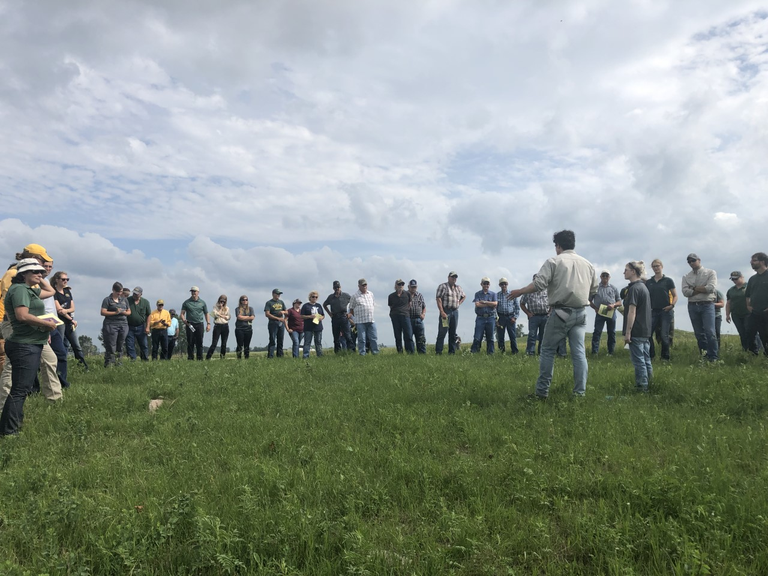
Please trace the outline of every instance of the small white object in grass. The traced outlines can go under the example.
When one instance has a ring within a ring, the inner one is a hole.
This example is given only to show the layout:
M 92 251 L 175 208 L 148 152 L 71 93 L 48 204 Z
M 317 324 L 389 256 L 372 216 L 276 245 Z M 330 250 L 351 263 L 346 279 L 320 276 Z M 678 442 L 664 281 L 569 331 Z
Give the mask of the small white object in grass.
M 157 398 L 159 399 L 154 399 L 149 402 L 149 406 L 148 408 L 150 413 L 154 413 L 164 402 L 165 401 L 161 398 Z

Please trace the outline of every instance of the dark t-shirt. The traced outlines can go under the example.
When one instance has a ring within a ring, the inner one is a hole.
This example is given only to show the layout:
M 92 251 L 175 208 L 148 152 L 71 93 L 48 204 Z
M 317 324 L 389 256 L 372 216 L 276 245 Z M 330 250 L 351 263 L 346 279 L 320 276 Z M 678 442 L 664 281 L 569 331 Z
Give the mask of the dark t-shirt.
M 112 296 L 108 295 L 102 302 L 101 308 L 111 312 L 129 310 L 128 300 L 121 295 L 118 301 L 113 300 Z M 123 315 L 118 316 L 105 316 L 103 323 L 106 324 L 127 324 L 127 317 Z
M 145 325 L 148 318 L 152 312 L 150 305 L 148 300 L 142 297 L 136 303 L 133 297 L 129 297 L 128 302 L 131 310 L 131 314 L 128 318 L 128 324 L 131 326 L 140 326 Z
M 319 314 L 325 316 L 322 306 L 318 303 L 313 304 L 308 302 L 301 307 L 301 315 L 310 315 Z M 321 331 L 323 330 L 322 321 L 315 325 L 314 320 L 304 319 L 304 332 Z
M 267 301 L 264 308 L 264 311 L 269 313 L 276 317 L 281 318 L 283 317 L 283 313 L 285 310 L 285 303 L 281 300 L 276 300 L 272 299 Z M 273 318 L 269 318 L 268 321 L 274 322 Z
M 71 289 L 67 287 L 63 288 L 63 293 L 56 291 L 54 295 L 55 300 L 62 308 L 66 309 L 70 308 L 73 299 L 71 293 Z M 59 314 L 59 318 L 67 325 L 72 324 L 72 321 L 67 317 L 65 315 Z
M 748 280 L 745 296 L 750 299 L 750 304 L 754 311 L 760 312 L 768 308 L 768 271 L 766 271 L 762 274 L 756 274 Z
M 348 305 L 351 298 L 349 294 L 344 292 L 342 292 L 337 298 L 334 292 L 330 294 L 323 303 L 323 306 L 330 306 L 332 316 L 341 316 L 342 314 L 346 314 Z
M 390 308 L 390 316 L 410 316 L 410 309 L 409 311 L 411 296 L 408 291 L 404 291 L 398 296 L 397 292 L 391 293 L 388 298 L 388 305 Z
M 236 320 L 235 327 L 237 329 L 252 329 L 252 321 Z M 246 314 L 242 315 L 249 316 L 254 316 L 254 309 L 249 306 Z M 235 317 L 237 317 L 237 314 L 241 314 L 239 307 L 235 309 Z
M 636 314 L 635 321 L 632 328 L 631 336 L 639 338 L 651 338 L 651 321 L 652 316 L 651 312 L 649 292 L 645 284 L 641 281 L 636 281 L 629 285 L 623 304 L 625 309 L 625 314 L 629 314 L 629 305 L 636 305 Z
M 304 329 L 304 320 L 301 316 L 301 309 L 297 310 L 292 307 L 292 308 L 287 311 L 287 321 L 289 329 L 298 332 L 303 333 Z
M 650 296 L 651 308 L 658 310 L 670 305 L 670 300 L 671 300 L 669 292 L 675 288 L 674 281 L 668 277 L 664 276 L 657 282 L 654 277 L 649 278 L 645 284 Z
M 726 296 L 728 302 L 730 302 L 730 312 L 733 317 L 740 318 L 744 318 L 748 316 L 749 312 L 746 305 L 746 284 L 743 284 L 740 288 L 734 285 L 727 291 Z

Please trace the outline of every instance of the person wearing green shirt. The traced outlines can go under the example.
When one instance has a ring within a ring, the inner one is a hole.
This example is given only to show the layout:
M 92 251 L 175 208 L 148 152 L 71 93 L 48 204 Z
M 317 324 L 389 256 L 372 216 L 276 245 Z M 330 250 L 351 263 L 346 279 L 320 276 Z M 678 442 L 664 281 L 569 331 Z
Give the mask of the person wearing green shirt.
M 133 290 L 132 295 L 128 300 L 131 312 L 127 318 L 128 324 L 128 332 L 126 336 L 126 345 L 128 355 L 132 361 L 136 361 L 137 355 L 135 348 L 135 342 L 139 343 L 141 361 L 149 361 L 148 336 L 150 332 L 149 323 L 149 319 L 152 312 L 150 305 L 147 299 L 143 298 L 143 289 L 137 286 Z
M 185 301 L 182 306 L 180 316 L 182 322 L 186 327 L 187 346 L 188 360 L 193 360 L 195 357 L 193 353 L 196 351 L 196 357 L 199 361 L 203 361 L 203 339 L 204 335 L 203 324 L 205 320 L 205 332 L 210 331 L 211 327 L 207 306 L 205 302 L 199 298 L 199 288 L 193 285 L 190 290 L 190 298 Z
M 747 340 L 750 346 L 750 350 L 754 355 L 758 354 L 755 338 L 759 334 L 761 340 L 764 345 L 768 345 L 768 254 L 759 251 L 752 256 L 750 264 L 756 274 L 749 279 L 745 293 L 747 308 L 750 313 L 747 322 Z M 768 357 L 768 346 L 763 351 Z
M 5 343 L 5 350 L 11 365 L 11 388 L 0 415 L 0 435 L 9 435 L 17 433 L 23 421 L 23 408 L 26 397 L 31 393 L 40 363 L 43 346 L 47 343 L 49 333 L 56 328 L 55 320 L 38 318 L 45 314 L 45 307 L 40 297 L 40 287 L 45 269 L 36 258 L 25 258 L 18 262 L 15 276 L 4 300 L 5 312 L 11 324 L 13 331 Z
M 743 275 L 740 271 L 733 271 L 730 276 L 730 280 L 735 284 L 726 292 L 726 322 L 730 324 L 732 320 L 738 332 L 743 350 L 750 351 L 750 345 L 747 339 L 747 331 L 746 324 L 749 313 L 746 303 L 746 282 Z M 756 344 L 759 349 L 762 345 L 758 335 Z

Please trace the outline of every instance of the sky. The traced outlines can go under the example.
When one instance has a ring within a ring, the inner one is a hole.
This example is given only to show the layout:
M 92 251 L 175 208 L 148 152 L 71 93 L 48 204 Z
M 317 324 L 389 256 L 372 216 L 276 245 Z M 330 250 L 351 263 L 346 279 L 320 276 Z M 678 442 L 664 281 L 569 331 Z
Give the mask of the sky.
M 0 252 L 8 264 L 26 243 L 42 243 L 70 278 L 81 332 L 95 339 L 101 327 L 100 303 L 116 280 L 178 310 L 194 284 L 211 307 L 222 292 L 232 302 L 245 293 L 259 311 L 278 286 L 287 302 L 317 289 L 324 300 L 336 278 L 350 294 L 363 276 L 376 297 L 380 342 L 394 343 L 385 300 L 397 278 L 417 280 L 427 300 L 427 339 L 434 342 L 438 324 L 433 292 L 453 269 L 471 300 L 483 276 L 509 278 L 512 289 L 524 285 L 554 251 L 551 234 L 565 228 L 576 232 L 576 249 L 622 288 L 625 262 L 660 258 L 679 287 L 689 251 L 718 273 L 720 290 L 727 291 L 732 269 L 751 275 L 750 254 L 768 250 L 763 235 L 768 149 L 768 11 L 757 2 L 737 0 L 437 1 L 252 1 L 0 0 Z M 461 309 L 459 335 L 470 342 L 474 313 L 468 302 Z M 267 343 L 266 318 L 254 323 L 253 346 Z M 677 328 L 691 329 L 682 297 L 676 316 Z

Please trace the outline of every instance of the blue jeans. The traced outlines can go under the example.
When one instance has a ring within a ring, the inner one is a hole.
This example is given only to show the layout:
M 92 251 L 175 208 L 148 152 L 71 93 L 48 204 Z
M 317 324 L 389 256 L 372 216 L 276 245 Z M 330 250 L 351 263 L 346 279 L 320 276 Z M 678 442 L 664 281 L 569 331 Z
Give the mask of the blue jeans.
M 322 330 L 317 331 L 304 331 L 303 358 L 308 358 L 310 354 L 311 346 L 314 337 L 316 354 L 317 358 L 322 356 Z
M 410 317 L 402 315 L 395 315 L 390 316 L 393 327 L 396 347 L 398 353 L 403 353 L 403 339 L 405 343 L 405 350 L 410 354 L 414 354 L 413 333 Z
M 350 324 L 346 314 L 331 317 L 331 323 L 334 341 L 334 352 L 337 353 L 344 350 L 354 350 L 354 343 L 352 339 Z
M 509 338 L 511 354 L 516 354 L 519 352 L 516 340 L 516 320 L 512 320 L 512 317 L 500 314 L 498 318 L 498 324 L 496 328 L 497 341 L 499 350 L 501 353 L 505 353 L 505 333 Z
M 374 322 L 357 323 L 358 345 L 358 351 L 361 356 L 366 355 L 366 341 L 370 344 L 372 354 L 376 355 L 379 351 L 377 341 L 377 330 Z
M 283 357 L 283 347 L 285 326 L 283 322 L 269 320 L 268 323 L 269 341 L 268 348 L 268 358 L 273 358 L 275 354 L 279 357 Z
M 138 357 L 135 349 L 135 341 L 138 341 L 141 359 L 146 362 L 149 358 L 149 354 L 147 337 L 144 324 L 137 326 L 128 326 L 128 330 L 125 341 L 126 343 L 128 355 L 132 361 Z
M 290 337 L 292 342 L 292 358 L 299 358 L 299 354 L 300 348 L 303 338 L 303 332 L 299 332 L 294 330 L 290 333 Z
M 615 317 L 609 318 L 596 314 L 592 340 L 592 354 L 598 354 L 601 336 L 604 326 L 607 328 L 607 344 L 608 354 L 614 354 L 616 340 L 615 331 L 616 322 Z
M 9 340 L 5 342 L 5 352 L 11 363 L 12 373 L 12 386 L 4 404 L 0 418 L 0 436 L 8 435 L 17 433 L 22 424 L 24 416 L 23 407 L 26 397 L 31 393 L 40 363 L 43 345 L 17 343 Z
M 573 368 L 574 385 L 573 394 L 581 396 L 585 394 L 588 371 L 584 341 L 586 330 L 586 313 L 585 308 L 561 308 L 566 313 L 571 313 L 565 321 L 553 310 L 546 325 L 542 342 L 540 361 L 540 373 L 536 385 L 536 395 L 546 398 L 548 396 L 554 369 L 554 358 L 560 342 L 567 337 L 570 343 Z
M 631 360 L 634 367 L 636 388 L 640 391 L 647 391 L 649 384 L 653 376 L 653 370 L 651 362 L 650 349 L 650 338 L 642 338 L 632 337 L 629 346 Z
M 57 358 L 57 368 L 56 370 L 59 377 L 60 383 L 63 388 L 68 388 L 70 384 L 67 379 L 68 374 L 67 357 L 67 351 L 62 334 L 57 330 L 55 330 L 50 333 L 50 345 Z
M 688 303 L 688 310 L 691 322 L 698 344 L 699 350 L 706 350 L 706 356 L 709 361 L 714 361 L 718 360 L 718 347 L 716 338 L 715 323 L 715 311 L 713 302 L 697 303 Z
M 443 326 L 443 319 L 439 317 L 438 333 L 435 348 L 435 354 L 442 354 L 446 334 L 447 332 L 449 341 L 448 346 L 448 354 L 454 354 L 456 349 L 456 334 L 459 314 L 457 309 L 451 311 L 445 310 L 447 315 L 448 325 L 447 327 Z
M 526 354 L 533 356 L 536 352 L 536 343 L 538 340 L 538 352 L 541 353 L 541 344 L 543 337 L 545 327 L 549 316 L 545 314 L 531 316 L 528 320 L 528 333 L 526 349 Z
M 669 338 L 671 322 L 674 317 L 674 310 L 666 311 L 662 309 L 652 309 L 652 323 L 650 343 L 650 356 L 653 360 L 655 356 L 654 336 L 658 337 L 661 342 L 661 359 L 670 360 L 670 349 Z
M 426 354 L 426 342 L 424 322 L 420 317 L 414 318 L 412 316 L 411 321 L 412 330 L 415 341 L 415 348 L 419 354 Z
M 480 351 L 482 341 L 484 336 L 486 340 L 486 350 L 488 355 L 494 354 L 494 346 L 493 335 L 495 323 L 495 319 L 493 315 L 485 316 L 476 315 L 476 319 L 471 353 L 476 353 Z

